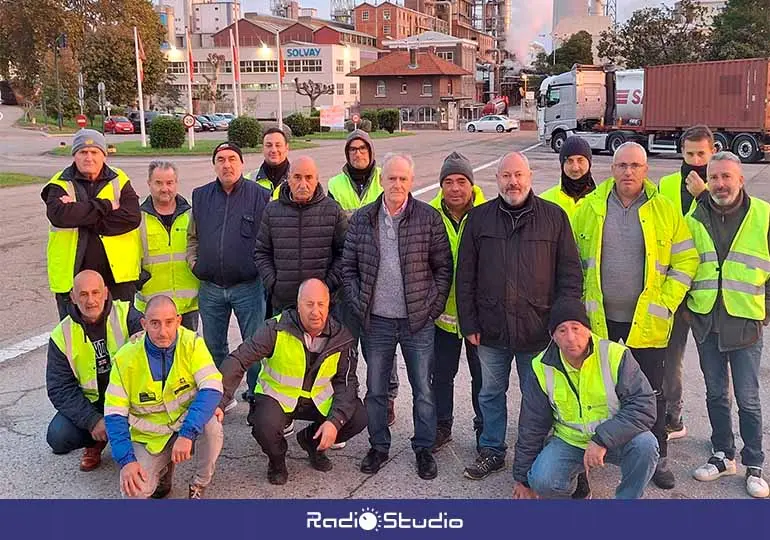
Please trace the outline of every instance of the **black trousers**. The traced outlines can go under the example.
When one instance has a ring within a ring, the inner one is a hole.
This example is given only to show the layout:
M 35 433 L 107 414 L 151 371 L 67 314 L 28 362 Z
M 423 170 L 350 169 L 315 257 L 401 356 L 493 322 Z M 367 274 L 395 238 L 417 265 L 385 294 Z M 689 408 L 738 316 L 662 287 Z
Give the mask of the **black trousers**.
M 136 282 L 128 282 L 113 285 L 108 288 L 114 300 L 120 300 L 130 302 L 133 304 L 136 291 Z M 67 306 L 72 303 L 69 293 L 57 293 L 55 294 L 59 319 L 61 322 L 67 315 Z
M 287 423 L 292 420 L 306 420 L 312 422 L 307 428 L 312 442 L 317 445 L 320 439 L 313 440 L 312 437 L 326 418 L 315 406 L 310 400 L 300 399 L 296 408 L 291 414 L 285 413 L 278 402 L 274 398 L 261 394 L 256 394 L 251 404 L 248 419 L 252 427 L 252 435 L 268 457 L 281 457 L 286 454 L 288 445 L 283 434 L 284 429 Z M 367 413 L 362 401 L 356 397 L 356 408 L 354 413 L 338 432 L 335 443 L 345 442 L 365 429 L 367 425 Z
M 438 426 L 451 429 L 453 422 L 454 396 L 454 380 L 458 372 L 463 340 L 454 333 L 450 333 L 436 327 L 434 342 L 434 371 L 432 382 L 436 404 Z M 471 396 L 474 413 L 473 426 L 475 431 L 481 431 L 483 424 L 478 398 L 481 387 L 481 367 L 477 347 L 465 340 L 466 357 L 471 377 Z
M 667 457 L 667 434 L 665 428 L 666 401 L 663 390 L 663 383 L 665 367 L 666 348 L 629 348 L 656 395 L 657 419 L 651 431 L 658 441 L 661 457 Z M 625 341 L 630 333 L 631 323 L 616 322 L 607 320 L 607 324 L 610 341 Z

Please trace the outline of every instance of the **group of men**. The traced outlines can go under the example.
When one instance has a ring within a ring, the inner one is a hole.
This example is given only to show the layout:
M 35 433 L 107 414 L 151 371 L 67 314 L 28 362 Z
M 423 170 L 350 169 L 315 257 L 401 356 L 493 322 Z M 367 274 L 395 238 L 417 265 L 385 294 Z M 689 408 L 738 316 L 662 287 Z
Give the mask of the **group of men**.
M 141 205 L 125 173 L 106 164 L 106 143 L 100 133 L 83 129 L 73 139 L 73 164 L 49 180 L 42 193 L 51 225 L 48 248 L 49 281 L 62 318 L 49 343 L 47 379 L 49 396 L 57 412 L 48 429 L 48 442 L 56 454 L 84 448 L 80 466 L 84 472 L 98 467 L 108 440 L 120 468 L 120 492 L 129 497 L 164 497 L 170 492 L 175 464 L 198 456 L 188 496 L 199 499 L 210 484 L 223 440 L 222 419 L 237 403 L 235 393 L 246 373 L 251 433 L 268 459 L 267 481 L 280 486 L 288 481 L 286 437 L 293 433 L 295 419 L 311 422 L 295 436 L 313 468 L 326 473 L 334 467 L 327 453 L 368 427 L 370 448 L 359 465 L 364 474 L 375 474 L 388 462 L 397 391 L 396 347 L 400 345 L 413 397 L 413 448 L 418 477 L 429 481 L 439 474 L 434 454 L 452 440 L 455 378 L 463 348 L 469 365 L 477 456 L 463 474 L 478 481 L 505 468 L 508 384 L 514 359 L 522 396 L 513 468 L 515 498 L 591 496 L 587 472 L 608 462 L 621 465 L 618 498 L 640 498 L 649 481 L 666 490 L 676 483 L 668 461 L 668 441 L 687 434 L 682 417 L 682 356 L 692 326 L 706 385 L 714 455 L 693 474 L 703 482 L 736 473 L 727 370 L 729 363 L 739 411 L 747 492 L 765 498 L 758 379 L 770 262 L 770 205 L 745 193 L 740 161 L 729 152 L 714 153 L 713 134 L 699 125 L 683 135 L 681 172 L 651 183 L 644 147 L 624 143 L 613 155 L 612 177 L 596 185 L 591 172 L 592 149 L 579 137 L 568 137 L 560 154 L 561 182 L 538 197 L 532 191 L 532 171 L 525 155 L 514 151 L 500 158 L 496 176 L 499 195 L 486 202 L 469 160 L 455 151 L 442 162 L 439 194 L 428 204 L 411 196 L 416 166 L 408 154 L 389 154 L 378 165 L 369 135 L 357 130 L 347 136 L 343 171 L 322 188 L 316 163 L 307 156 L 288 161 L 289 144 L 282 130 L 268 129 L 263 138 L 264 163 L 254 175 L 244 175 L 242 150 L 229 141 L 216 146 L 212 159 L 216 180 L 194 189 L 191 204 L 178 194 L 177 168 L 170 162 L 151 162 L 148 177 L 149 196 Z M 226 335 L 234 312 L 244 342 L 231 352 Z M 367 375 L 363 402 L 356 374 L 360 344 Z

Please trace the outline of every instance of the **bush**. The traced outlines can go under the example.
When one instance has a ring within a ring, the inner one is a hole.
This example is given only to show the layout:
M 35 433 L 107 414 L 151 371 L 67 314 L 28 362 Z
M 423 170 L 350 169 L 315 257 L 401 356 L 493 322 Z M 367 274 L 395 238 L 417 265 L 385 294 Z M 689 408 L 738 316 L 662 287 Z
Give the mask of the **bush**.
M 363 121 L 365 119 L 371 121 L 371 131 L 376 131 L 380 128 L 378 116 L 378 110 L 374 109 L 364 110 L 360 115 Z
M 372 131 L 372 124 L 370 120 L 366 119 L 362 119 L 358 124 L 358 128 L 368 133 Z M 351 132 L 355 129 L 354 123 L 350 119 L 345 122 L 345 127 L 346 131 Z
M 278 128 L 278 122 L 274 120 L 266 120 L 261 123 L 264 132 L 271 128 Z M 285 135 L 288 142 L 290 142 L 293 136 L 291 128 L 284 123 L 282 123 L 281 128 Z
M 258 146 L 262 143 L 262 134 L 263 132 L 261 124 L 254 118 L 245 116 L 239 116 L 231 121 L 228 130 L 228 140 L 236 144 L 242 148 L 246 148 L 250 147 L 254 148 Z
M 299 113 L 294 113 L 284 118 L 284 123 L 290 127 L 294 136 L 298 137 L 302 137 L 312 133 L 313 127 L 311 119 Z
M 320 109 L 313 108 L 312 110 L 311 108 L 310 117 L 312 118 L 316 117 L 320 117 Z
M 398 109 L 381 109 L 378 113 L 379 126 L 389 133 L 393 133 L 399 127 L 400 113 Z
M 150 145 L 154 148 L 181 148 L 185 141 L 185 129 L 182 123 L 179 119 L 171 117 L 164 117 L 158 116 L 150 124 L 149 129 Z

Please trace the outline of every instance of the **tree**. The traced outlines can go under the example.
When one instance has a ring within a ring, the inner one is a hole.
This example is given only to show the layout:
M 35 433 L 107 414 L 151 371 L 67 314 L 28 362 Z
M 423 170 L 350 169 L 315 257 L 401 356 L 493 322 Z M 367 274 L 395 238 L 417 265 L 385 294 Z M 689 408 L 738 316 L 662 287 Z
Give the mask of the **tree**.
M 57 60 L 59 76 L 59 84 L 57 85 L 53 51 L 49 51 L 43 62 L 41 79 L 42 91 L 41 99 L 45 99 L 46 109 L 49 116 L 55 118 L 60 102 L 62 117 L 67 118 L 72 118 L 80 112 L 78 97 L 78 84 L 77 75 L 79 67 L 70 49 L 62 49 L 58 54 Z
M 296 76 L 294 80 L 297 94 L 309 97 L 311 110 L 315 108 L 315 103 L 319 96 L 327 94 L 332 96 L 334 93 L 334 87 L 332 84 L 316 83 L 310 79 L 306 82 L 300 83 Z
M 683 0 L 677 9 L 666 6 L 640 9 L 634 12 L 628 20 L 617 28 L 602 32 L 598 47 L 599 56 L 625 68 L 638 68 L 648 66 L 702 61 L 707 57 L 709 39 L 709 31 L 704 21 L 705 9 L 691 0 Z
M 710 60 L 720 60 L 766 57 L 770 56 L 770 3 L 766 0 L 729 0 L 724 10 L 715 17 L 711 39 Z
M 556 74 L 565 72 L 570 70 L 574 64 L 593 64 L 593 55 L 592 48 L 593 44 L 591 34 L 585 31 L 581 31 L 572 35 L 559 47 L 555 50 L 555 65 L 554 62 L 554 54 L 538 53 L 535 61 L 532 66 L 538 73 L 551 74 Z
M 216 104 L 218 99 L 221 99 L 222 93 L 218 91 L 218 82 L 220 71 L 226 60 L 224 55 L 213 53 L 209 53 L 207 57 L 208 63 L 213 67 L 214 71 L 213 78 L 203 73 L 202 76 L 208 83 L 208 92 L 206 93 L 209 104 L 208 106 L 210 115 L 216 112 Z
M 182 98 L 187 96 L 183 94 L 175 83 L 176 80 L 174 75 L 170 73 L 167 73 L 165 79 L 160 85 L 156 93 L 159 106 L 163 109 L 170 112 L 177 108 L 186 108 Z

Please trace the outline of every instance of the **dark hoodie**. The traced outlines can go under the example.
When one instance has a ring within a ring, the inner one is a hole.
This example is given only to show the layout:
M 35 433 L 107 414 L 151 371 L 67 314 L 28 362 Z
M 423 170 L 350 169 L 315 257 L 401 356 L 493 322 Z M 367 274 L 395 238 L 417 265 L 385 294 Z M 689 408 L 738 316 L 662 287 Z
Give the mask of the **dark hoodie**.
M 371 183 L 376 166 L 374 147 L 369 134 L 362 130 L 355 130 L 348 135 L 344 149 L 346 161 L 346 163 L 343 167 L 343 172 L 350 180 L 352 186 L 360 198 Z M 360 140 L 368 147 L 370 160 L 369 165 L 363 169 L 357 169 L 350 163 L 349 146 L 356 140 Z M 329 196 L 334 198 L 330 191 Z
M 106 340 L 106 322 L 113 305 L 111 294 L 105 303 L 105 308 L 101 317 L 96 323 L 90 324 L 85 322 L 76 304 L 71 303 L 67 306 L 68 314 L 74 323 L 83 326 L 87 338 L 94 347 L 97 367 L 97 376 L 99 392 L 99 400 L 92 404 L 84 395 L 63 351 L 59 350 L 53 340 L 49 340 L 47 358 L 46 381 L 48 396 L 55 409 L 81 429 L 90 431 L 103 416 L 104 394 L 108 384 L 111 365 L 110 353 L 107 349 Z M 142 330 L 140 320 L 143 314 L 131 306 L 126 320 L 130 336 Z
M 311 200 L 305 204 L 298 204 L 292 200 L 289 185 L 285 183 L 280 188 L 278 199 L 269 203 L 265 209 L 256 240 L 254 258 L 260 277 L 271 296 L 274 312 L 296 304 L 299 286 L 305 279 L 318 278 L 325 282 L 332 293 L 340 286 L 343 247 L 348 225 L 346 214 L 336 202 L 325 195 L 322 186 L 318 185 Z

